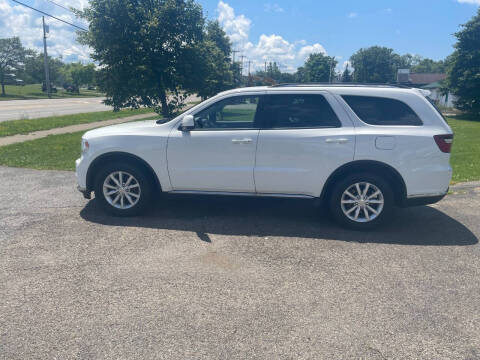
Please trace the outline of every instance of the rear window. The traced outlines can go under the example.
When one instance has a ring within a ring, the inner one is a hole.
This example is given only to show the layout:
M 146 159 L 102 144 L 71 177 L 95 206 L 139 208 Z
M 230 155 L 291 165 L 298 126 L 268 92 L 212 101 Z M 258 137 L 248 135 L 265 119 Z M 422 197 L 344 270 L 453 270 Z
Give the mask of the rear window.
M 396 126 L 401 125 L 418 126 L 422 125 L 422 122 L 418 116 L 408 105 L 401 101 L 389 98 L 345 95 L 342 97 L 361 120 L 368 124 L 375 125 L 385 125 Z
M 265 124 L 265 128 L 309 128 L 340 127 L 341 123 L 324 96 L 317 94 L 276 94 L 264 96 L 266 100 L 263 107 L 263 117 Z

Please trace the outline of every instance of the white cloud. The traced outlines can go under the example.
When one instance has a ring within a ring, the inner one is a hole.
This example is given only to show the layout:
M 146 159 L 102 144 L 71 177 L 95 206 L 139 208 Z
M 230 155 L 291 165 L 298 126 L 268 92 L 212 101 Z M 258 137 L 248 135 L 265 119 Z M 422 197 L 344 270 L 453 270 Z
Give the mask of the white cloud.
M 251 21 L 243 15 L 236 16 L 232 7 L 220 0 L 217 7 L 218 14 L 219 12 L 218 20 L 230 38 L 233 43 L 244 43 L 248 40 Z
M 32 10 L 19 5 L 10 5 L 7 0 L 0 0 L 0 33 L 2 37 L 6 37 L 19 36 L 24 47 L 31 48 L 43 52 L 43 36 L 41 15 Z M 47 40 L 47 50 L 50 55 L 56 57 L 61 56 L 67 61 L 90 61 L 88 48 L 77 43 L 75 28 L 56 20 L 46 17 L 46 21 L 50 28 Z M 34 6 L 54 15 L 64 20 L 81 26 L 86 27 L 87 25 L 74 17 L 72 13 L 68 13 L 64 10 L 60 13 L 56 13 L 57 8 L 53 4 L 46 5 L 36 0 Z M 79 8 L 83 8 L 88 2 L 87 0 L 71 0 L 70 5 Z
M 236 59 L 241 54 L 245 55 L 248 60 L 252 61 L 253 69 L 263 69 L 265 62 L 276 62 L 282 71 L 293 72 L 301 65 L 310 54 L 315 53 L 319 53 L 328 54 L 321 44 L 317 43 L 310 45 L 305 40 L 301 39 L 293 42 L 289 42 L 280 35 L 276 34 L 264 34 L 260 35 L 258 42 L 254 43 L 250 40 L 249 35 L 251 24 L 251 20 L 242 15 L 236 15 L 234 10 L 227 2 L 219 1 L 217 8 L 218 16 L 218 20 L 232 42 L 234 49 L 240 51 Z
M 303 61 L 307 59 L 310 54 L 317 53 L 327 54 L 324 48 L 321 44 L 316 43 L 316 44 L 304 46 L 299 50 L 298 54 L 299 58 L 303 60 Z
M 456 0 L 460 3 L 462 3 L 473 4 L 480 5 L 480 0 Z
M 355 18 L 359 15 L 355 12 L 351 12 L 347 14 L 347 17 L 350 18 Z
M 265 4 L 264 5 L 264 11 L 267 12 L 281 13 L 285 10 L 276 3 L 267 3 Z

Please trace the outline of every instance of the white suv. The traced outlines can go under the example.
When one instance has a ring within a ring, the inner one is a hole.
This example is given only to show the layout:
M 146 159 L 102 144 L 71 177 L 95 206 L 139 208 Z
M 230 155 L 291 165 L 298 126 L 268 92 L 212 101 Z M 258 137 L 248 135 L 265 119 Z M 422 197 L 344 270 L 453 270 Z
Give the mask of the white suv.
M 242 88 L 224 92 L 195 106 L 176 118 L 166 121 L 142 121 L 106 127 L 87 132 L 82 138 L 82 157 L 76 161 L 76 173 L 79 189 L 89 199 L 93 190 L 98 202 L 111 214 L 125 216 L 137 214 L 148 206 L 157 191 L 182 194 L 208 194 L 313 198 L 328 204 L 333 216 L 340 224 L 357 229 L 370 228 L 387 218 L 394 207 L 435 203 L 447 193 L 452 173 L 449 161 L 453 135 L 446 121 L 420 90 L 390 86 L 306 85 L 285 84 L 268 87 Z

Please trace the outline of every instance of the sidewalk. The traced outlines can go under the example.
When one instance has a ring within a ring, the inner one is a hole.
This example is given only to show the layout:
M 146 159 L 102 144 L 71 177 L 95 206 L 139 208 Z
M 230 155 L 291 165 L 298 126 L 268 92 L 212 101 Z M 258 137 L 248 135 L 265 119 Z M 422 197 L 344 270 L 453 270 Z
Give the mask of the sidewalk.
M 108 120 L 82 124 L 74 125 L 46 130 L 38 131 L 27 134 L 21 134 L 10 136 L 0 138 L 0 146 L 3 146 L 26 141 L 33 140 L 45 137 L 49 135 L 54 135 L 77 132 L 82 131 L 86 131 L 95 128 L 111 125 L 122 123 L 135 120 L 139 120 L 155 116 L 155 113 L 149 113 L 147 114 L 143 114 L 127 117 Z

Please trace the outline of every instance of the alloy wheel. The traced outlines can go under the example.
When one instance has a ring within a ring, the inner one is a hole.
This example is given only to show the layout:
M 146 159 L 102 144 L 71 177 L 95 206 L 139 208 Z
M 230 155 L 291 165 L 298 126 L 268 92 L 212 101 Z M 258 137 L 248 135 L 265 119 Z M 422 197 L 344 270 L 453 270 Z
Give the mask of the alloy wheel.
M 109 174 L 105 179 L 103 185 L 103 194 L 108 203 L 114 207 L 123 210 L 131 208 L 137 204 L 140 199 L 141 193 L 141 188 L 137 179 L 129 173 L 124 171 L 116 171 Z
M 384 197 L 382 191 L 376 186 L 368 182 L 358 182 L 348 187 L 343 193 L 341 199 L 341 207 L 343 212 L 346 217 L 355 222 L 362 223 L 369 222 L 377 218 L 383 210 L 384 204 Z

